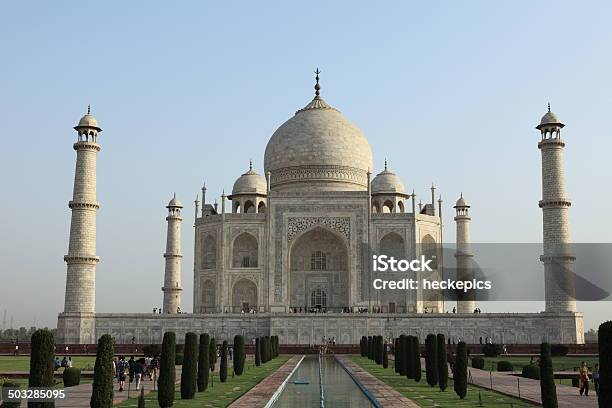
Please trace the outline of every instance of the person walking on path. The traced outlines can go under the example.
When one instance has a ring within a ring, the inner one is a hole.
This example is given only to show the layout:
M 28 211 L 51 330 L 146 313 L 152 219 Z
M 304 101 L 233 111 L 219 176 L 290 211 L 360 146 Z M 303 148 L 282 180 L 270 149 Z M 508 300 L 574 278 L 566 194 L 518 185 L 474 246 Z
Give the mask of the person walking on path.
M 588 368 L 585 362 L 582 362 L 581 365 L 579 373 L 580 377 L 579 376 L 580 386 L 579 391 L 581 396 L 582 396 L 584 392 L 584 396 L 588 397 L 589 385 L 589 381 Z
M 119 392 L 123 392 L 125 383 L 126 377 L 126 372 L 129 368 L 129 365 L 124 356 L 121 356 L 117 365 L 117 377 L 119 384 Z
M 136 363 L 134 367 L 135 377 L 136 384 L 135 385 L 137 391 L 140 390 L 140 386 L 142 381 L 144 372 L 145 370 L 144 366 L 145 362 L 144 358 L 140 358 Z

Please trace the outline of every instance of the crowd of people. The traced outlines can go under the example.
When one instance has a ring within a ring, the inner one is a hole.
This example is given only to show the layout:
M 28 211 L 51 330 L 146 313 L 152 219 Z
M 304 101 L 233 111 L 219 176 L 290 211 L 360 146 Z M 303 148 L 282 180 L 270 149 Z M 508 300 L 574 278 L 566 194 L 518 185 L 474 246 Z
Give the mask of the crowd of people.
M 126 361 L 124 356 L 120 356 L 119 358 L 115 357 L 113 360 L 113 375 L 117 380 L 119 384 L 119 390 L 120 392 L 124 391 L 126 379 L 130 384 L 135 382 L 135 389 L 140 390 L 142 383 L 147 377 L 151 381 L 157 381 L 159 362 L 156 357 L 144 357 L 137 359 L 132 356 Z

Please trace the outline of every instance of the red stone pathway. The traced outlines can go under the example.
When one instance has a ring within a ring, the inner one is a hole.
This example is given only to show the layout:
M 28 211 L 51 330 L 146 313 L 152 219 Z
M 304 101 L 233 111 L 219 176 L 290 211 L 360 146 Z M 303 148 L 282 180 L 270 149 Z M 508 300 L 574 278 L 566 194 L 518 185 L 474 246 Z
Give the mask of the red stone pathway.
M 271 375 L 267 377 L 237 400 L 228 407 L 230 408 L 264 408 L 285 380 L 287 380 L 303 357 L 300 355 L 295 355 L 288 360 L 287 362 Z
M 347 357 L 343 355 L 336 355 L 336 357 L 366 389 L 374 396 L 381 406 L 385 408 L 419 408 L 419 405 L 404 396 L 396 390 L 386 384 L 354 363 Z

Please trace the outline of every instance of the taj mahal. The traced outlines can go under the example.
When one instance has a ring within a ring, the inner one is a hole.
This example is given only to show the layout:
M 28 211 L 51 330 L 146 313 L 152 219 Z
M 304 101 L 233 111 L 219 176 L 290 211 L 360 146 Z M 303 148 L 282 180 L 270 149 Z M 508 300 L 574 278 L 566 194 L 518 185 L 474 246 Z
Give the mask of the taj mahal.
M 531 313 L 473 313 L 478 303 L 470 298 L 451 303 L 434 291 L 375 291 L 371 282 L 384 272 L 373 272 L 371 264 L 372 254 L 386 254 L 413 260 L 422 255 L 437 259 L 427 277 L 440 279 L 444 274 L 442 251 L 444 203 L 432 184 L 426 199 L 418 199 L 386 161 L 376 173 L 370 144 L 360 129 L 322 98 L 318 69 L 314 98 L 278 128 L 270 138 L 265 149 L 263 173 L 258 173 L 251 164 L 235 172 L 239 175 L 229 193 L 210 199 L 204 186 L 189 217 L 195 236 L 193 275 L 193 311 L 182 310 L 184 268 L 182 262 L 181 229 L 185 213 L 176 195 L 168 202 L 164 281 L 160 282 L 164 308 L 158 313 L 97 313 L 95 306 L 96 265 L 100 260 L 96 252 L 96 215 L 99 205 L 96 190 L 96 158 L 101 149 L 101 126 L 89 110 L 76 125 L 76 162 L 68 252 L 64 257 L 67 267 L 64 310 L 58 316 L 58 342 L 68 344 L 95 343 L 102 334 L 111 334 L 118 343 L 160 343 L 164 332 L 174 330 L 180 340 L 189 331 L 209 333 L 219 341 L 241 334 L 249 338 L 277 334 L 282 344 L 313 344 L 324 338 L 334 338 L 339 344 L 357 344 L 363 334 L 395 337 L 402 333 L 416 335 L 423 339 L 427 333 L 441 333 L 473 344 L 485 337 L 500 343 L 584 343 L 583 317 L 569 288 L 574 257 L 566 248 L 571 242 L 568 218 L 569 205 L 564 182 L 562 123 L 549 108 L 536 126 L 540 137 L 535 139 L 542 156 L 542 200 L 538 204 L 543 216 L 542 276 L 545 284 L 545 310 Z M 473 214 L 466 198 L 461 195 L 451 208 L 455 222 L 458 269 L 469 275 L 471 259 L 470 221 Z M 563 265 L 561 273 L 553 265 Z

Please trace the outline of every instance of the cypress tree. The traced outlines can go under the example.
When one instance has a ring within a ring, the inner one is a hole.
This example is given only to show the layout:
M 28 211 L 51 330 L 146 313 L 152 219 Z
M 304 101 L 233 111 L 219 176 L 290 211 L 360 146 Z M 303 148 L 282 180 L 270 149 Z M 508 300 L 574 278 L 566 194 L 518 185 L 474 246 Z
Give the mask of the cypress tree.
M 386 345 L 383 341 L 383 357 L 382 364 L 384 369 L 388 368 L 388 356 L 387 343 Z
M 360 351 L 361 357 L 365 357 L 366 355 L 366 350 L 365 343 L 367 342 L 367 338 L 364 336 L 362 336 L 360 342 Z
M 460 398 L 460 399 L 464 399 L 467 393 L 467 347 L 466 342 L 460 341 L 457 346 L 456 353 L 456 357 L 454 375 L 454 389 L 456 393 Z
M 444 334 L 439 333 L 437 336 L 437 353 L 438 375 L 438 381 L 439 387 L 441 391 L 445 391 L 448 385 L 448 366 L 447 357 L 446 342 Z
M 54 340 L 53 335 L 49 330 L 43 329 L 39 329 L 34 332 L 31 337 L 31 349 L 30 362 L 29 387 L 48 387 L 50 388 L 54 386 L 53 372 L 54 358 Z M 50 408 L 55 406 L 54 402 L 38 402 L 28 401 L 28 407 L 41 408 Z
M 437 349 L 437 342 L 436 335 L 432 334 L 428 334 L 425 341 L 426 349 L 426 379 L 428 384 L 432 387 L 438 384 L 438 372 Z
M 271 344 L 271 340 L 270 336 L 266 336 L 266 355 L 267 361 L 270 361 L 272 359 Z
M 421 372 L 421 364 L 420 345 L 418 336 L 413 336 L 413 361 L 414 359 L 413 366 L 413 377 L 417 383 L 420 381 L 422 373 Z
M 174 332 L 166 332 L 163 337 L 161 357 L 160 358 L 160 371 L 158 381 L 158 403 L 161 408 L 168 408 L 173 406 L 175 390 L 175 380 L 176 374 L 175 369 L 176 347 L 176 336 Z
M 600 381 L 598 396 L 600 407 L 612 406 L 612 321 L 608 321 L 600 324 L 598 331 L 598 337 Z
M 384 341 L 383 336 L 379 335 L 378 337 L 377 335 L 376 352 L 376 359 L 377 364 L 381 365 L 383 363 L 384 345 Z
M 238 376 L 242 375 L 244 370 L 245 354 L 245 344 L 244 337 L 240 335 L 236 335 L 234 338 L 234 364 L 233 369 L 235 374 Z
M 406 336 L 406 343 L 405 354 L 404 359 L 406 363 L 406 376 L 409 380 L 414 378 L 414 350 L 413 335 Z
M 372 348 L 373 350 L 372 344 L 373 340 L 372 336 L 368 336 L 367 339 L 367 355 L 368 359 L 372 360 L 373 359 L 373 355 Z
M 113 406 L 113 353 L 113 344 L 112 337 L 108 334 L 100 337 L 97 346 L 96 358 L 94 368 L 94 375 L 92 389 L 92 395 L 90 401 L 91 408 L 109 408 Z
M 197 382 L 197 372 L 198 358 L 197 353 L 198 349 L 197 336 L 194 332 L 187 332 L 185 338 L 184 357 L 181 374 L 181 382 L 180 387 L 181 395 L 181 399 L 192 399 L 195 397 Z
M 395 373 L 399 373 L 398 356 L 398 338 L 394 338 L 394 344 L 393 348 L 394 354 L 394 371 Z
M 542 405 L 545 408 L 556 408 L 558 407 L 556 391 L 556 387 L 554 381 L 554 373 L 552 365 L 552 361 L 550 351 L 550 345 L 547 343 L 542 343 L 540 349 L 540 382 Z
M 398 367 L 398 372 L 401 376 L 405 376 L 406 374 L 405 347 L 406 349 L 406 335 L 401 334 L 398 340 L 398 345 L 396 349 L 396 353 L 395 357 L 396 359 L 396 363 Z
M 144 388 L 145 387 L 141 388 L 141 391 L 138 398 L 138 408 L 145 408 L 145 407 Z
M 198 369 L 197 388 L 199 393 L 206 390 L 208 385 L 209 377 L 210 363 L 209 356 L 210 342 L 210 338 L 208 334 L 205 333 L 200 335 L 200 340 L 198 358 Z
M 223 341 L 221 349 L 220 373 L 220 380 L 222 383 L 227 381 L 227 353 L 228 345 L 227 341 Z
M 379 356 L 378 351 L 379 353 L 378 347 L 378 343 L 379 337 L 377 334 L 375 337 L 374 335 L 372 339 L 373 355 L 373 359 L 376 364 L 380 364 L 382 362 L 380 361 L 379 360 Z
M 259 336 L 257 339 L 256 337 L 255 348 L 255 364 L 256 366 L 260 366 L 261 364 L 261 342 Z
M 217 347 L 216 343 L 215 338 L 211 338 L 210 342 L 209 351 L 209 357 L 210 371 L 214 373 L 216 363 L 217 361 Z

